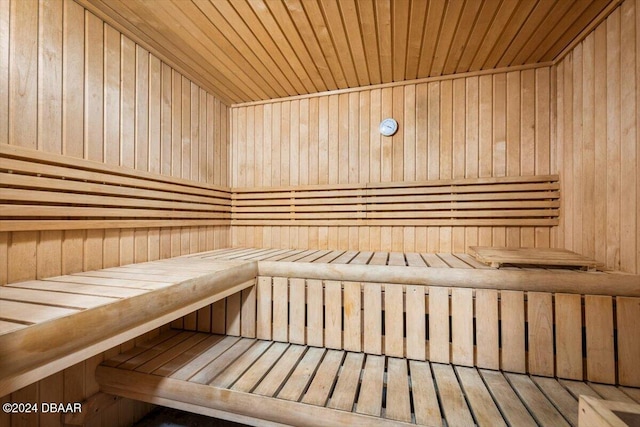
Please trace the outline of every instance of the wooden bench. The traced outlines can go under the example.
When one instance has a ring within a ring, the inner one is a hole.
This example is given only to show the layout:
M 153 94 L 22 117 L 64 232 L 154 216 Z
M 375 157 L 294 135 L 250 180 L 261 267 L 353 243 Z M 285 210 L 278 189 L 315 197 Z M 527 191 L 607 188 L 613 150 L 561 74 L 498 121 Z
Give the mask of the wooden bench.
M 629 402 L 640 401 L 640 374 L 636 368 L 640 357 L 640 333 L 634 324 L 640 317 L 640 280 L 639 276 L 601 273 L 511 269 L 499 270 L 452 267 L 442 268 L 406 266 L 408 258 L 416 262 L 415 254 L 402 254 L 402 265 L 368 265 L 313 262 L 322 259 L 346 259 L 344 251 L 295 251 L 260 249 L 232 249 L 194 255 L 190 258 L 218 260 L 258 259 L 258 277 L 256 287 L 228 297 L 219 307 L 227 312 L 216 329 L 225 335 L 172 331 L 102 364 L 96 373 L 103 392 L 256 425 L 317 425 L 319 418 L 327 425 L 385 425 L 389 424 L 454 425 L 577 425 L 579 395 Z M 383 258 L 387 264 L 393 257 L 387 253 Z
M 165 324 L 241 290 L 254 285 L 257 272 L 256 263 L 246 261 L 231 261 L 219 262 L 187 258 L 168 259 L 13 284 L 0 287 L 0 397 Z
M 405 226 L 427 225 L 432 226 L 553 226 L 558 224 L 559 203 L 559 184 L 557 175 L 530 176 L 401 182 L 252 188 L 234 188 L 232 198 L 232 225 L 246 226 L 259 225 L 298 225 L 302 226 L 327 225 L 352 226 L 356 225 Z

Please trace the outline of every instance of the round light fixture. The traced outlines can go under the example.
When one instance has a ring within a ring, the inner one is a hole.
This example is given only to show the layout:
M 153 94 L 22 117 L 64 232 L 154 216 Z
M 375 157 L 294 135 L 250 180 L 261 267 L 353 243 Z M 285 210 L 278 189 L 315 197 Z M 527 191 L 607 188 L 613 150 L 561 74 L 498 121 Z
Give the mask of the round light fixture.
M 398 124 L 396 120 L 392 118 L 387 118 L 383 120 L 382 121 L 379 126 L 379 132 L 384 136 L 391 136 L 395 134 L 397 132 L 398 128 Z

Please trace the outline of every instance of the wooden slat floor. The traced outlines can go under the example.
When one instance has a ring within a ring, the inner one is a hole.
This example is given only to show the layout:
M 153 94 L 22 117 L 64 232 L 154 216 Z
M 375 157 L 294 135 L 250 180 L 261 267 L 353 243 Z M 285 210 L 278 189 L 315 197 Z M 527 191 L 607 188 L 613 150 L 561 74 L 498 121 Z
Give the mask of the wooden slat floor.
M 576 426 L 578 421 L 578 396 L 582 394 L 612 400 L 640 402 L 640 389 L 565 380 L 388 357 L 254 339 L 171 330 L 103 363 L 99 380 L 108 392 L 128 390 L 143 398 L 145 378 L 152 382 L 146 386 L 159 396 L 165 396 L 164 404 L 170 406 L 172 390 L 186 396 L 203 395 L 203 385 L 216 390 L 226 390 L 224 405 L 233 401 L 235 396 L 265 396 L 280 401 L 294 402 L 301 415 L 316 407 L 334 409 L 335 419 L 324 420 L 326 425 L 333 425 L 333 421 L 354 422 L 364 415 L 364 424 L 373 417 L 399 424 L 442 426 Z M 218 410 L 220 402 L 205 399 L 200 405 Z M 301 417 L 299 425 L 306 425 Z
M 482 269 L 493 269 L 493 267 L 479 261 L 469 254 L 465 253 L 427 253 L 372 251 L 334 250 L 319 250 L 247 248 L 226 248 L 211 251 L 188 255 L 186 257 L 217 261 L 230 260 L 261 261 L 278 261 L 283 262 L 341 264 L 360 265 L 376 265 L 442 268 Z M 573 272 L 593 274 L 626 274 L 618 271 L 585 271 L 577 269 L 568 269 L 561 266 L 547 266 L 533 265 L 508 265 L 500 268 L 504 270 L 532 270 L 561 272 Z

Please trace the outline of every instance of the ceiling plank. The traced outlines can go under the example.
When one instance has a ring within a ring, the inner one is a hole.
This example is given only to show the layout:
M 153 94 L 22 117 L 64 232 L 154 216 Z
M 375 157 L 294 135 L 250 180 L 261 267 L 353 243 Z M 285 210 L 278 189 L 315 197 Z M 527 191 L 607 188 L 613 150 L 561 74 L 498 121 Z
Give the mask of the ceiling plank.
M 264 0 L 248 0 L 249 5 L 253 10 L 258 19 L 262 24 L 279 49 L 291 65 L 294 71 L 300 80 L 306 93 L 317 91 L 312 78 L 305 69 L 299 58 L 279 26 Z
M 361 85 L 356 72 L 356 68 L 352 57 L 341 15 L 340 9 L 336 0 L 320 0 L 320 5 L 332 42 L 336 49 L 340 63 L 345 74 L 349 87 L 353 87 Z
M 456 32 L 464 4 L 464 0 L 451 0 L 447 5 L 445 12 L 444 19 L 447 25 L 443 25 L 435 51 L 434 58 L 430 73 L 431 76 L 439 76 L 443 74 L 445 62 L 449 54 L 450 48 Z
M 337 52 L 329 34 L 329 30 L 325 21 L 320 7 L 316 0 L 307 0 L 302 3 L 310 22 L 312 28 L 315 34 L 324 56 L 336 82 L 337 88 L 345 88 L 349 87 L 343 68 L 339 61 Z
M 425 30 L 426 32 L 425 21 L 427 18 L 427 10 L 428 2 L 421 0 L 411 2 L 411 9 L 409 15 L 410 20 L 407 44 L 405 75 L 405 79 L 416 79 L 418 75 L 418 70 L 421 50 Z
M 228 4 L 227 2 L 215 2 L 215 7 L 210 0 L 193 0 L 194 3 L 207 18 L 210 25 L 216 29 L 222 37 L 225 37 L 230 45 L 235 47 L 238 51 L 251 65 L 256 72 L 264 78 L 268 80 L 271 87 L 281 96 L 294 95 L 296 92 L 293 87 L 280 69 L 275 63 L 261 44 L 255 42 L 255 39 L 245 24 Z M 227 16 L 223 15 L 216 7 L 224 7 L 225 5 L 229 8 Z M 248 37 L 248 42 L 242 37 Z
M 474 27 L 470 35 L 469 40 L 459 61 L 456 72 L 466 72 L 470 70 L 472 61 L 483 45 L 484 47 L 484 41 L 491 26 L 498 13 L 501 3 L 500 1 L 484 1 L 480 10 Z
M 292 19 L 296 24 L 301 37 L 305 44 L 323 80 L 325 86 L 327 90 L 333 90 L 337 89 L 337 85 L 326 58 L 323 54 L 322 49 L 317 39 L 308 17 L 300 0 L 284 0 L 289 13 Z
M 459 62 L 466 47 L 480 10 L 481 2 L 473 1 L 467 1 L 461 14 L 461 17 L 457 28 L 455 34 L 450 51 L 445 63 L 443 75 L 452 74 L 456 72 Z
M 484 69 L 489 68 L 495 68 L 499 60 L 504 54 L 511 44 L 514 38 L 520 30 L 528 18 L 536 3 L 534 0 L 523 0 L 518 2 L 515 10 L 509 21 L 504 28 L 483 66 Z

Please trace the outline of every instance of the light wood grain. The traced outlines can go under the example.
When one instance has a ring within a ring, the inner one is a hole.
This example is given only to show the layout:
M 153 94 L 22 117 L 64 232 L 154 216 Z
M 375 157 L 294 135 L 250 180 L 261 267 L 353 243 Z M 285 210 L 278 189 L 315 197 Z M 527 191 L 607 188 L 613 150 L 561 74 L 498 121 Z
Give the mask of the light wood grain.
M 449 292 L 447 288 L 437 287 L 430 287 L 429 290 L 428 300 L 429 304 L 428 308 L 429 316 L 429 360 L 435 362 L 446 363 L 450 363 L 449 334 Z
M 598 382 L 611 383 L 615 383 L 615 371 L 613 333 L 613 303 L 612 298 L 604 296 L 588 296 L 585 296 L 584 304 L 586 336 L 587 358 L 587 378 L 591 381 Z
M 556 330 L 555 340 L 556 344 L 556 372 L 559 377 L 579 380 L 583 380 L 582 355 L 582 335 L 581 331 L 582 307 L 581 299 L 579 295 L 556 294 L 555 299 L 555 308 Z

